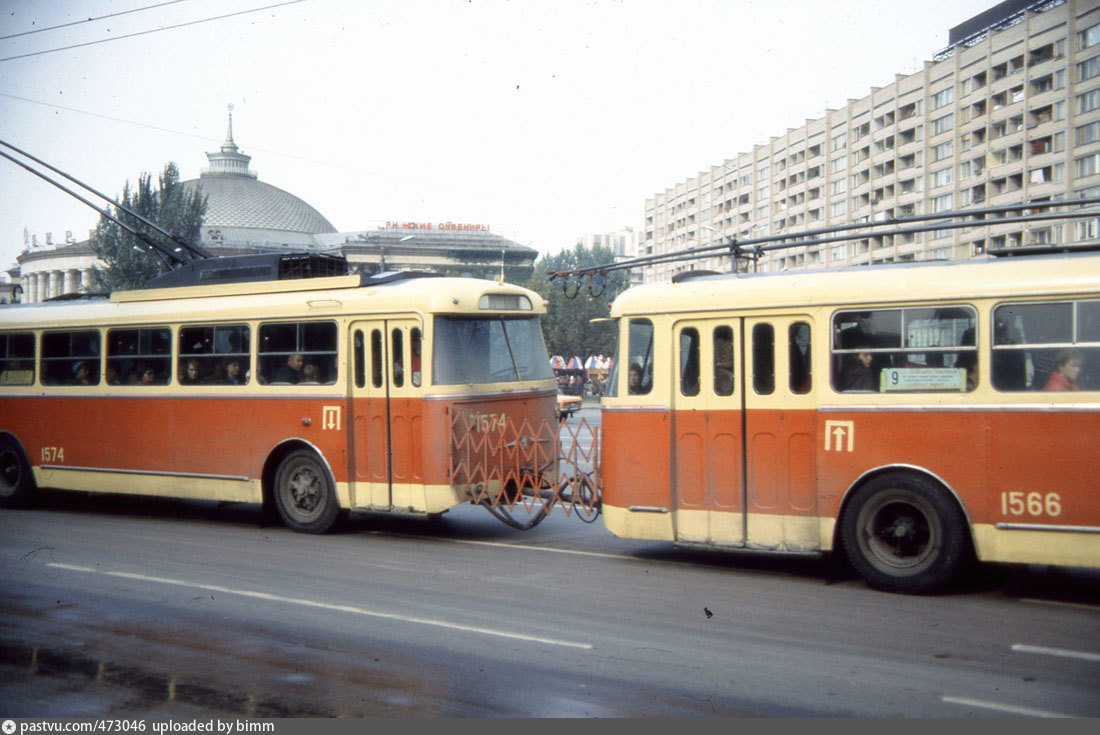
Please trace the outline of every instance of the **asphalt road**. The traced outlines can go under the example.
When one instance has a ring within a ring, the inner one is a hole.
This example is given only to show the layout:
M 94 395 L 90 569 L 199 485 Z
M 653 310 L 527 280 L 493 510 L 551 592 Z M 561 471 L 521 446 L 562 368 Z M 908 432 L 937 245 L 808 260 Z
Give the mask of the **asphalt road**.
M 258 507 L 55 493 L 42 508 L 0 512 L 0 717 L 137 716 L 505 716 L 518 717 L 727 716 L 1100 716 L 1100 573 L 1078 570 L 986 566 L 943 595 L 916 598 L 872 591 L 834 560 L 749 553 L 693 553 L 664 544 L 614 539 L 598 522 L 589 526 L 558 511 L 524 534 L 500 524 L 480 508 L 463 506 L 433 521 L 386 515 L 354 515 L 340 531 L 317 538 L 263 525 Z

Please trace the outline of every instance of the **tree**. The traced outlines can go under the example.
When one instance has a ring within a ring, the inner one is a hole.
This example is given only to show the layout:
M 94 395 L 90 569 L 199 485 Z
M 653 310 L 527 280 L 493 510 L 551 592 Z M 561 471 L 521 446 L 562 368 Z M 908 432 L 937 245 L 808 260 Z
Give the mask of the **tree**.
M 609 315 L 609 304 L 621 289 L 617 283 L 598 276 L 592 282 L 591 293 L 588 281 L 582 281 L 573 299 L 573 291 L 578 282 L 574 279 L 568 284 L 569 294 L 563 288 L 561 279 L 549 280 L 548 271 L 558 272 L 574 268 L 610 264 L 614 257 L 612 250 L 605 246 L 595 246 L 589 250 L 578 243 L 573 250 L 564 250 L 557 254 L 540 258 L 535 265 L 535 272 L 525 286 L 540 294 L 547 302 L 548 312 L 543 322 L 544 334 L 550 354 L 584 357 L 595 354 L 611 355 L 615 349 L 616 334 L 610 323 L 591 323 L 591 319 L 604 318 Z
M 151 174 L 142 173 L 134 190 L 127 181 L 118 204 L 154 223 L 163 229 L 190 242 L 198 242 L 207 203 L 199 188 L 188 192 L 179 179 L 179 171 L 175 163 L 169 162 L 159 176 L 157 189 L 153 190 Z M 98 288 L 111 291 L 141 288 L 165 269 L 162 263 L 145 242 L 113 221 L 102 216 L 96 228 L 93 246 L 104 267 L 95 266 L 94 277 Z M 167 247 L 176 248 L 175 244 L 118 207 L 114 207 L 111 215 Z

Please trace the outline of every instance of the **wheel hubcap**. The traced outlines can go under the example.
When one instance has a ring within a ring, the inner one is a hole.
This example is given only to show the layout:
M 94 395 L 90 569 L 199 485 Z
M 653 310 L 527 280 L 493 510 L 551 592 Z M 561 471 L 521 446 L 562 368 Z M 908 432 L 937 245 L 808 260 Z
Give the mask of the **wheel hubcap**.
M 289 488 L 294 506 L 305 512 L 313 512 L 317 507 L 321 499 L 321 488 L 319 478 L 310 468 L 303 468 L 294 473 L 289 483 Z
M 882 504 L 870 514 L 865 525 L 864 542 L 873 555 L 879 562 L 892 568 L 909 568 L 923 565 L 934 554 L 936 533 L 926 514 L 909 502 L 895 500 Z

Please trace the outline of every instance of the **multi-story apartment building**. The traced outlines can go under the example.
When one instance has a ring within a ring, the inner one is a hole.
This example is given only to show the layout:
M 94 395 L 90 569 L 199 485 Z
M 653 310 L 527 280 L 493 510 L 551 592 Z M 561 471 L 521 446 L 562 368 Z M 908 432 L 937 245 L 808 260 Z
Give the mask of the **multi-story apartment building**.
M 725 242 L 730 237 L 740 240 L 952 210 L 1013 204 L 1020 201 L 1100 196 L 1100 0 L 1008 0 L 950 30 L 949 45 L 914 74 L 898 75 L 893 83 L 760 144 L 648 199 L 639 256 L 652 255 Z M 896 235 L 869 235 L 863 239 L 764 252 L 756 267 L 764 271 L 927 259 L 965 259 L 994 248 L 1091 240 L 1100 236 L 1100 218 L 1064 222 L 997 224 Z M 679 271 L 695 268 L 729 270 L 729 258 L 656 265 L 645 268 L 645 281 L 666 280 Z

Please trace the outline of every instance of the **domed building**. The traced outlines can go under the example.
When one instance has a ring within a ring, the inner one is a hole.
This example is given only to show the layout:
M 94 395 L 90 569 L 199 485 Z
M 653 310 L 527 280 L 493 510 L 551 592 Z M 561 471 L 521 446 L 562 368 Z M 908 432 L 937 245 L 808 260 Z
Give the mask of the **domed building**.
M 316 246 L 314 235 L 337 232 L 331 223 L 313 207 L 293 194 L 258 180 L 258 175 L 249 168 L 251 157 L 240 152 L 233 139 L 231 112 L 227 136 L 218 151 L 206 153 L 211 166 L 202 172 L 199 178 L 181 182 L 188 194 L 198 188 L 207 199 L 207 209 L 204 217 L 200 244 L 216 254 L 265 251 L 275 246 L 293 248 L 312 248 Z
M 346 256 L 352 271 L 372 273 L 384 270 L 413 269 L 492 278 L 501 273 L 514 280 L 524 280 L 531 272 L 538 251 L 494 234 L 487 225 L 387 221 L 384 226 L 341 233 L 313 206 L 287 191 L 260 181 L 250 168 L 251 156 L 245 155 L 234 142 L 230 110 L 227 136 L 218 151 L 206 153 L 210 165 L 196 178 L 181 183 L 189 191 L 197 188 L 208 198 L 199 244 L 216 256 L 276 251 L 313 252 Z M 42 245 L 34 239 L 17 258 L 18 267 L 7 271 L 17 285 L 15 299 L 29 304 L 94 288 L 93 270 L 97 262 L 90 231 L 88 240 L 78 241 L 68 232 L 63 243 L 54 244 L 49 236 Z

